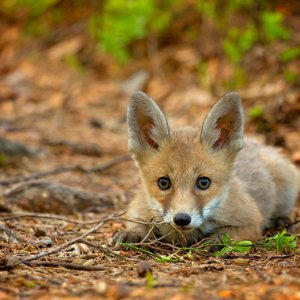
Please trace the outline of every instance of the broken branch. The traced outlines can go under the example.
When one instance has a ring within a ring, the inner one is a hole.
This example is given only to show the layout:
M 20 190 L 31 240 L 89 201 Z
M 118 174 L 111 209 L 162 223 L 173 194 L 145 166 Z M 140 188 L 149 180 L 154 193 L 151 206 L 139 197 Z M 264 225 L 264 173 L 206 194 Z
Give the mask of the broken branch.
M 81 225 L 92 225 L 100 223 L 98 222 L 100 221 L 95 221 L 83 222 L 71 220 L 70 219 L 54 215 L 45 214 L 39 213 L 35 213 L 33 214 L 23 214 L 17 215 L 19 214 L 13 215 L 8 215 L 0 218 L 0 220 L 5 221 L 6 221 L 23 218 L 37 218 L 48 219 L 59 220 L 74 224 Z M 126 218 L 118 217 L 125 214 L 125 212 L 121 212 L 113 219 L 117 220 L 135 223 L 138 224 L 148 225 L 152 226 L 164 224 L 168 224 L 170 223 L 160 222 L 149 222 L 143 221 L 133 220 Z
M 106 218 L 101 221 L 94 227 L 87 231 L 83 234 L 76 238 L 51 249 L 39 253 L 35 255 L 33 255 L 20 259 L 20 262 L 26 262 L 38 259 L 60 251 L 63 249 L 68 247 L 76 243 L 85 238 L 89 235 L 96 232 L 107 222 L 115 219 L 121 215 L 119 214 L 117 215 L 115 214 L 110 217 Z
M 51 170 L 34 174 L 27 176 L 20 176 L 12 178 L 5 180 L 0 180 L 0 185 L 6 185 L 27 181 L 43 178 L 49 176 L 57 175 L 62 173 L 69 172 L 77 171 L 83 173 L 91 173 L 100 172 L 110 168 L 115 165 L 122 162 L 127 161 L 130 159 L 130 155 L 120 155 L 109 161 L 101 164 L 97 166 L 90 168 L 86 168 L 80 165 L 72 165 L 59 167 Z
M 34 262 L 34 263 L 26 261 L 27 262 L 23 262 L 24 264 L 29 266 L 32 267 L 40 266 L 49 267 L 62 267 L 75 270 L 92 271 L 100 271 L 109 270 L 109 268 L 108 267 L 98 266 L 87 266 L 79 264 L 65 262 L 53 261 L 46 261 Z
M 53 146 L 61 147 L 65 147 L 69 149 L 74 153 L 91 156 L 98 157 L 102 156 L 103 152 L 102 151 L 97 144 L 86 144 L 76 143 L 68 141 L 62 140 L 54 140 L 45 138 L 43 141 L 46 145 Z

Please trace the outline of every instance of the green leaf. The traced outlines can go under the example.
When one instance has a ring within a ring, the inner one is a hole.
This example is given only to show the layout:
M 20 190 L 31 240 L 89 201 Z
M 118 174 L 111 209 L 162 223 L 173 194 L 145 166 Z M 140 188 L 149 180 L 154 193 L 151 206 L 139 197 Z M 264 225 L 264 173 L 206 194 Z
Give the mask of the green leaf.
M 244 240 L 246 241 L 237 242 L 234 247 L 234 251 L 241 252 L 249 252 L 251 249 L 253 245 L 254 244 L 250 241 Z
M 155 257 L 155 260 L 161 263 L 170 262 L 171 262 L 175 263 L 180 261 L 180 259 L 179 258 L 175 258 L 171 256 L 173 255 L 168 256 L 162 255 L 157 255 L 159 256 Z
M 274 250 L 274 249 L 278 252 L 289 253 L 293 251 L 297 250 L 297 247 L 299 240 L 295 235 L 287 235 L 287 233 L 285 229 L 283 231 L 279 233 L 272 237 L 265 239 L 263 246 L 268 250 Z
M 145 278 L 146 276 L 146 287 L 149 289 L 151 289 L 156 286 L 158 282 L 157 281 L 154 277 L 152 273 L 153 272 L 147 272 Z
M 227 253 L 229 253 L 233 251 L 234 249 L 235 248 L 231 246 L 227 246 L 222 249 L 216 252 L 215 251 L 215 256 L 218 257 L 220 257 Z
M 256 29 L 252 21 L 249 21 L 245 27 L 241 29 L 237 27 L 232 27 L 228 30 L 227 35 L 223 43 L 223 48 L 226 54 L 231 61 L 236 62 L 240 61 L 245 52 L 251 49 L 257 40 L 257 36 Z
M 299 79 L 299 74 L 291 70 L 287 69 L 288 70 L 285 70 L 283 75 L 284 75 L 285 80 L 289 83 L 293 84 L 293 83 L 297 82 L 298 77 Z
M 224 233 L 220 238 L 222 244 L 226 246 L 230 246 L 232 243 L 232 241 L 229 234 L 228 233 Z
M 1 2 L 1 9 L 4 9 L 5 13 L 12 14 L 20 12 L 24 12 L 28 13 L 31 17 L 34 17 L 39 16 L 43 14 L 51 7 L 55 6 L 59 1 L 60 0 L 44 0 L 40 1 L 32 0 L 12 0 L 8 1 L 4 1 L 3 5 Z
M 203 15 L 212 19 L 215 18 L 216 12 L 216 3 L 213 2 L 215 1 L 197 1 L 196 7 L 199 11 L 203 13 Z
M 170 10 L 171 2 L 160 4 L 160 2 L 153 0 L 132 0 L 128 1 L 118 0 L 107 0 L 104 5 L 103 12 L 97 13 L 90 18 L 88 29 L 90 34 L 97 42 L 100 48 L 106 52 L 112 54 L 120 63 L 124 63 L 128 62 L 130 57 L 128 48 L 131 43 L 137 40 L 144 38 L 153 32 L 155 33 L 161 31 L 167 27 L 173 15 L 173 10 Z
M 293 47 L 288 49 L 287 49 L 281 53 L 279 57 L 280 61 L 285 62 L 291 61 L 300 57 L 300 47 Z
M 84 68 L 77 56 L 76 54 L 68 54 L 70 55 L 66 55 L 64 59 L 68 66 L 75 71 L 79 73 L 83 73 L 84 72 Z
M 260 118 L 264 115 L 264 107 L 259 105 L 255 105 L 257 106 L 253 106 L 250 110 L 249 114 L 251 118 L 251 119 L 255 119 Z
M 282 39 L 285 40 L 290 38 L 291 34 L 291 32 L 284 26 L 283 21 L 283 16 L 281 13 L 272 11 L 265 11 L 261 13 L 260 19 L 262 24 L 262 28 L 267 41 L 269 42 L 273 42 L 273 41 Z
M 0 167 L 5 166 L 9 160 L 9 158 L 7 157 L 8 156 L 0 152 Z
M 120 245 L 125 247 L 130 248 L 136 251 L 138 251 L 147 255 L 151 257 L 157 261 L 158 262 L 163 263 L 167 262 L 171 262 L 175 263 L 180 261 L 180 259 L 178 258 L 173 257 L 172 254 L 168 256 L 156 254 L 149 251 L 143 248 L 138 247 L 129 243 L 121 243 Z
M 129 243 L 120 243 L 120 245 L 125 247 L 133 249 L 133 250 L 141 252 L 150 256 L 154 258 L 156 258 L 160 256 L 158 255 L 157 255 L 147 250 L 136 246 Z

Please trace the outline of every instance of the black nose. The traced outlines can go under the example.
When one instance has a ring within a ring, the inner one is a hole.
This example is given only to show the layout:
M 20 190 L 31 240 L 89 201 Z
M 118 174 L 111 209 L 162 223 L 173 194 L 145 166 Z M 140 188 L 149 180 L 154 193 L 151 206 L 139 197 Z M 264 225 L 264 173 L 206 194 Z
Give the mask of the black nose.
M 190 225 L 191 219 L 190 215 L 189 215 L 185 213 L 177 213 L 173 218 L 174 223 L 179 226 L 187 226 L 189 223 Z

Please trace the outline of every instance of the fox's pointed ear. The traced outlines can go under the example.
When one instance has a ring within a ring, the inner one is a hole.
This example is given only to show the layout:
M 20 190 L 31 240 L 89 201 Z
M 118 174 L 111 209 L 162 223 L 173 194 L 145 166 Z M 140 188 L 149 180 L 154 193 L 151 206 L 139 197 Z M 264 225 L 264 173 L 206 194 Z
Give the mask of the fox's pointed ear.
M 232 150 L 235 152 L 240 150 L 243 146 L 243 141 L 244 121 L 243 110 L 240 97 L 237 93 L 229 93 L 222 97 L 214 106 L 207 116 L 202 126 L 200 137 L 201 143 L 206 144 L 210 149 L 217 150 L 224 148 Z
M 158 150 L 161 144 L 168 140 L 170 137 L 170 132 L 167 120 L 162 112 L 154 101 L 149 96 L 142 92 L 135 92 L 132 96 L 129 103 L 127 115 L 128 129 L 128 142 L 129 150 L 133 153 L 137 153 L 144 150 L 149 149 L 154 149 Z

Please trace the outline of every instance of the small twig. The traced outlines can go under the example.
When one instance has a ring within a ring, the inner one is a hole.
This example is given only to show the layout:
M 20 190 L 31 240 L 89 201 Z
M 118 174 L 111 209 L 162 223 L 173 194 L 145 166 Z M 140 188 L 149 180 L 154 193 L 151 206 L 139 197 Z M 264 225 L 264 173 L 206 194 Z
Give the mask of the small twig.
M 0 231 L 4 232 L 4 236 L 6 237 L 6 241 L 9 242 L 24 242 L 24 239 L 19 236 L 8 227 L 5 225 L 0 223 Z
M 88 144 L 84 143 L 84 144 L 63 140 L 56 140 L 44 138 L 42 141 L 45 144 L 51 146 L 65 147 L 69 149 L 74 153 L 75 153 L 92 156 L 99 157 L 103 155 L 103 152 L 97 144 Z
M 151 245 L 147 245 L 147 248 L 157 251 L 160 253 L 166 253 L 168 256 L 170 253 L 170 249 L 165 249 L 159 246 Z
M 285 227 L 287 228 L 293 225 L 297 225 L 296 224 L 300 223 L 300 219 L 296 219 L 296 220 L 287 224 L 286 225 Z
M 12 290 L 6 287 L 0 286 L 0 290 L 10 294 L 13 295 L 15 295 L 16 298 L 18 298 L 16 293 Z
M 289 253 L 291 254 L 281 255 L 275 255 L 277 254 L 270 255 L 263 261 L 264 263 L 272 259 L 288 258 L 294 256 L 294 253 Z
M 107 248 L 105 248 L 98 244 L 94 243 L 91 242 L 84 239 L 80 240 L 77 242 L 83 243 L 91 247 L 95 248 L 99 250 L 105 254 L 112 257 L 124 259 L 124 257 L 116 253 L 115 253 L 109 249 Z
M 60 251 L 63 249 L 68 247 L 87 237 L 89 235 L 96 232 L 107 222 L 113 220 L 117 217 L 121 215 L 120 214 L 118 215 L 112 215 L 112 216 L 102 220 L 94 227 L 87 231 L 83 234 L 76 238 L 51 249 L 39 253 L 35 255 L 28 256 L 24 258 L 20 259 L 20 262 L 26 262 L 38 259 L 49 255 Z
M 27 176 L 20 176 L 12 178 L 5 180 L 0 180 L 0 185 L 7 185 L 21 182 L 26 181 L 43 178 L 49 176 L 51 176 L 67 172 L 77 171 L 83 173 L 91 173 L 100 172 L 110 168 L 115 165 L 122 162 L 127 161 L 130 159 L 130 155 L 122 155 L 116 157 L 109 161 L 97 166 L 90 168 L 86 168 L 80 165 L 72 165 L 59 167 L 51 170 L 34 174 Z
M 92 271 L 101 271 L 108 270 L 111 268 L 100 266 L 87 266 L 79 264 L 65 262 L 53 261 L 47 261 L 31 262 L 25 261 L 24 264 L 29 266 L 32 267 L 40 266 L 49 267 L 62 267 L 75 270 Z
M 171 228 L 172 227 L 174 231 L 175 229 L 175 231 L 177 235 L 180 239 L 180 240 L 185 242 L 186 244 L 187 242 L 187 241 L 184 235 L 177 227 L 172 224 L 169 224 Z
M 91 225 L 99 223 L 99 221 L 85 222 L 76 221 L 72 220 L 62 217 L 54 215 L 43 214 L 39 213 L 34 213 L 36 214 L 24 214 L 9 216 L 5 216 L 0 218 L 0 220 L 5 221 L 7 221 L 14 220 L 22 218 L 37 218 L 44 219 L 57 220 L 67 222 L 72 224 L 81 225 Z
M 256 259 L 260 259 L 261 257 L 261 255 L 253 255 L 248 253 L 246 254 L 237 254 L 229 253 L 224 255 L 223 254 L 222 259 L 234 259 L 239 258 Z
M 160 241 L 162 240 L 169 235 L 175 232 L 174 230 L 169 232 L 168 232 L 164 235 L 155 239 L 148 241 L 150 242 L 145 242 L 144 239 L 140 242 L 136 243 L 132 243 L 133 245 L 138 246 L 149 246 L 159 242 L 159 243 L 164 244 Z M 173 245 L 165 243 L 166 244 L 164 245 L 172 246 L 173 246 Z M 174 247 L 176 247 L 175 245 Z
M 207 243 L 211 243 L 212 241 L 212 239 L 210 238 L 205 237 L 203 238 L 199 241 L 192 245 L 193 248 L 196 248 L 200 246 L 200 247 L 207 244 Z
M 272 281 L 271 280 L 270 276 L 263 270 L 262 269 L 260 266 L 255 265 L 254 267 L 255 271 L 259 274 L 260 277 L 268 282 Z
M 152 225 L 156 226 L 157 225 L 168 224 L 170 223 L 162 222 L 164 221 L 160 222 L 151 222 L 136 220 L 134 220 L 126 218 L 119 218 L 119 220 L 123 221 L 130 222 L 138 224 L 148 225 Z
M 70 219 L 54 215 L 53 215 L 38 213 L 31 214 L 33 213 L 29 214 L 9 215 L 5 215 L 4 217 L 0 217 L 0 220 L 5 221 L 6 221 L 23 218 L 35 218 L 48 219 L 59 220 L 74 224 L 81 225 L 92 225 L 100 223 L 98 222 L 100 221 L 95 221 L 83 222 L 71 220 Z M 119 220 L 129 222 L 146 225 L 157 226 L 155 225 L 168 224 L 170 223 L 158 222 L 159 223 L 151 222 L 147 222 L 143 221 L 133 220 L 127 218 L 115 217 L 115 220 Z M 118 215 L 122 215 L 126 212 L 122 212 Z
M 147 240 L 153 231 L 155 227 L 156 226 L 152 225 L 149 230 L 148 232 L 142 240 L 141 243 L 144 243 L 146 240 L 147 242 Z

